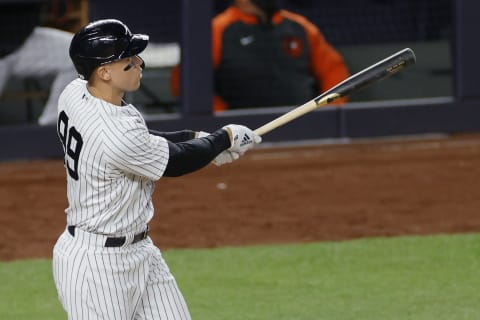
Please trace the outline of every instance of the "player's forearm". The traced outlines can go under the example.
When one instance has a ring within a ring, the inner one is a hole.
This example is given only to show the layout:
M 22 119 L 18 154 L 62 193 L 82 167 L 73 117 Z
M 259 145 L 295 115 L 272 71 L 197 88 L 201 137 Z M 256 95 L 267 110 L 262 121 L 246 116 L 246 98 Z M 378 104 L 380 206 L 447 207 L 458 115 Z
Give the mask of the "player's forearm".
M 167 177 L 174 177 L 193 172 L 202 168 L 208 164 L 219 154 L 231 146 L 231 142 L 227 132 L 223 128 L 205 137 L 188 141 L 176 143 L 169 141 L 169 160 L 163 175 Z
M 187 141 L 195 138 L 196 136 L 196 132 L 192 130 L 185 130 L 169 132 L 163 132 L 155 130 L 149 129 L 150 134 L 163 137 L 168 140 L 175 143 Z

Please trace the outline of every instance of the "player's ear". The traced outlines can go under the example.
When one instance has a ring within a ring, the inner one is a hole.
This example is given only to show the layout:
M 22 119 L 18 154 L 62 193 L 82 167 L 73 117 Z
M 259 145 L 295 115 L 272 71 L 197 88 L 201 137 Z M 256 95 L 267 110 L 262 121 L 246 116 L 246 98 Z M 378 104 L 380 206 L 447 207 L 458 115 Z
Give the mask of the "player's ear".
M 103 80 L 107 81 L 111 79 L 111 75 L 107 67 L 102 65 L 96 69 L 96 72 L 99 78 Z

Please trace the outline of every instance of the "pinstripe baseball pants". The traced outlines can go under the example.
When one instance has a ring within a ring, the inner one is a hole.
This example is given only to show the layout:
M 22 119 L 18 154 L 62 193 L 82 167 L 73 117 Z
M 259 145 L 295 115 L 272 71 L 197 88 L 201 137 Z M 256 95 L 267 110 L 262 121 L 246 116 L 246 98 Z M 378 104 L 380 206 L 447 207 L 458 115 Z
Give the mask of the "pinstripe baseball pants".
M 89 233 L 76 229 L 74 237 L 66 231 L 60 236 L 54 248 L 53 255 L 53 275 L 60 301 L 67 312 L 70 320 L 119 319 L 174 319 L 189 320 L 190 316 L 187 306 L 174 278 L 164 260 L 159 249 L 154 245 L 150 238 L 133 244 L 128 243 L 120 247 L 104 247 L 106 237 Z

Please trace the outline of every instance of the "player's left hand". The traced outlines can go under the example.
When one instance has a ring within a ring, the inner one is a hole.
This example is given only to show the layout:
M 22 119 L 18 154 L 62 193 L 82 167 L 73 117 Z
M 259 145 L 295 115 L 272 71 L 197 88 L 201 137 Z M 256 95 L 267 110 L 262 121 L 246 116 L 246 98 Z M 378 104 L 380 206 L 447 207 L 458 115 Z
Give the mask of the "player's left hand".
M 236 152 L 228 150 L 225 150 L 219 154 L 219 155 L 211 162 L 217 166 L 219 166 L 230 163 L 240 158 L 240 154 Z M 196 133 L 196 138 L 202 138 L 209 135 L 209 133 L 204 131 L 200 131 Z
M 196 131 L 195 138 L 202 138 L 208 136 L 210 133 L 203 131 L 198 131 L 197 133 Z
M 228 150 L 226 150 L 222 152 L 211 162 L 218 166 L 220 166 L 224 164 L 230 163 L 240 158 L 240 154 L 236 152 Z

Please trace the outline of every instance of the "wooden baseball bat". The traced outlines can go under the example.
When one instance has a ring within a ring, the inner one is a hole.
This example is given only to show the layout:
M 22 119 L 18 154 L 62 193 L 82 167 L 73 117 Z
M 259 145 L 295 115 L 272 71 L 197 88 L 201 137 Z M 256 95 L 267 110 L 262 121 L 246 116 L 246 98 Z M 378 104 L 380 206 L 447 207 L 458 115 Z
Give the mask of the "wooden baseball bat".
M 329 104 L 339 98 L 360 90 L 374 83 L 384 79 L 398 72 L 404 68 L 415 63 L 416 59 L 414 52 L 410 48 L 406 48 L 374 64 L 351 76 L 315 98 L 275 119 L 256 129 L 255 133 L 261 136 L 297 118 L 322 106 Z

